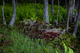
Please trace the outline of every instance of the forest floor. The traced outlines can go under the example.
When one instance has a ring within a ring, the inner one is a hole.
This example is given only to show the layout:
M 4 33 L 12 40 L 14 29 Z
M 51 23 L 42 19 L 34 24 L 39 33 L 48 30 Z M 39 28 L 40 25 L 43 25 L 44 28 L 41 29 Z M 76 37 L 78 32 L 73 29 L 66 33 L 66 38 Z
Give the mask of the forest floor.
M 11 52 L 20 53 L 24 53 L 22 52 L 27 53 L 44 53 L 42 52 L 46 53 L 50 53 L 50 52 L 54 53 L 58 52 L 59 53 L 64 53 L 65 49 L 66 48 L 64 48 L 62 43 L 64 42 L 66 44 L 67 48 L 71 47 L 69 48 L 73 49 L 74 52 L 79 52 L 80 50 L 80 43 L 79 39 L 80 39 L 79 37 L 75 38 L 73 37 L 72 33 L 67 33 L 66 31 L 64 35 L 63 33 L 61 37 L 59 37 L 57 36 L 57 39 L 55 35 L 59 35 L 60 35 L 60 34 L 52 32 L 52 29 L 55 28 L 57 29 L 55 30 L 59 30 L 60 28 L 61 32 L 64 28 L 65 30 L 66 25 L 62 25 L 66 23 L 61 23 L 57 26 L 54 24 L 50 25 L 52 24 L 43 23 L 39 22 L 41 23 L 36 22 L 35 23 L 31 25 L 26 25 L 13 28 L 15 27 L 7 27 L 7 28 L 4 26 L 0 27 L 0 53 Z M 71 28 L 68 29 L 72 29 L 68 31 L 72 32 L 73 28 L 72 30 L 73 26 L 71 24 Z M 53 36 L 56 38 L 51 37 Z M 78 33 L 79 35 L 79 30 Z

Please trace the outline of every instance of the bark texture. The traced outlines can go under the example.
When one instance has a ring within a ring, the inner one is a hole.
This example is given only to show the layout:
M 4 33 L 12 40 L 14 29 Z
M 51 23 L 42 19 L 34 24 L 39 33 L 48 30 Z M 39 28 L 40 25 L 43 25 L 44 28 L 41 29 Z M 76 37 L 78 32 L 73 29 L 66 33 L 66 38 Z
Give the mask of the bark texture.
M 73 34 L 73 37 L 76 37 L 76 35 L 79 23 L 80 13 L 80 8 L 79 6 L 78 8 L 78 15 L 77 22 L 76 22 Z M 78 1 L 80 2 L 80 0 Z M 79 4 L 80 7 L 80 3 Z
M 74 16 L 74 10 L 75 4 L 75 0 L 69 0 L 69 5 L 71 9 L 70 10 L 70 20 L 72 23 L 72 20 Z
M 12 0 L 13 6 L 13 13 L 12 18 L 10 22 L 10 26 L 13 26 L 15 22 L 16 14 L 16 5 L 15 0 Z
M 65 7 L 67 11 L 67 0 L 65 0 Z
M 36 4 L 36 0 L 35 1 L 35 6 L 36 12 L 36 16 L 38 16 L 38 12 Z
M 73 18 L 74 12 L 75 0 L 69 0 L 69 8 L 68 13 L 67 24 L 67 29 L 66 29 L 68 33 L 69 25 L 69 19 L 70 21 L 71 22 Z
M 51 12 L 53 16 L 54 14 L 54 0 L 51 0 Z
M 56 26 L 58 24 L 59 14 L 59 0 L 58 1 L 58 12 L 57 17 Z
M 4 12 L 5 0 L 3 0 L 3 5 L 2 12 L 3 20 L 3 24 L 6 25 L 6 20 L 5 19 Z
M 67 27 L 66 31 L 68 32 L 69 27 L 69 23 L 70 13 L 70 7 L 68 13 L 67 23 Z
M 43 13 L 43 19 L 45 19 L 45 22 L 48 23 L 49 23 L 49 17 L 48 6 L 48 0 L 44 0 L 44 4 Z
M 51 0 L 51 14 L 54 16 L 54 0 Z M 53 16 L 52 21 L 53 23 L 53 18 L 54 18 Z

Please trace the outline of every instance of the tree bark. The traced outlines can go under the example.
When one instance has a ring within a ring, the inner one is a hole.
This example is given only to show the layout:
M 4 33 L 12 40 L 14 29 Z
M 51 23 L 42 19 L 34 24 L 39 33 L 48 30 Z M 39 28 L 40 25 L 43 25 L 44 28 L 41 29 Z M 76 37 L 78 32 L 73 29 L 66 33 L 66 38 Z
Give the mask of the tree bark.
M 16 14 L 16 7 L 15 0 L 12 0 L 13 6 L 13 13 L 12 18 L 10 22 L 10 26 L 13 26 L 15 22 Z
M 48 0 L 44 0 L 44 4 L 43 13 L 43 19 L 45 19 L 45 22 L 48 23 L 49 23 L 49 17 L 48 6 Z
M 78 8 L 78 16 L 77 21 L 75 25 L 73 33 L 73 37 L 76 37 L 76 35 L 79 23 L 80 13 L 80 8 L 79 6 Z M 80 2 L 80 0 L 78 1 Z M 79 4 L 80 7 L 80 3 Z
M 79 0 L 76 0 L 75 3 L 75 9 L 78 10 L 79 2 Z
M 51 0 L 51 14 L 54 15 L 54 0 Z
M 58 24 L 59 14 L 59 0 L 58 1 L 58 12 L 57 17 L 56 26 Z
M 51 0 L 51 14 L 54 16 L 54 0 Z M 53 18 L 54 18 L 53 16 L 52 21 L 53 23 Z
M 67 29 L 66 29 L 68 33 L 69 25 L 69 20 L 72 21 L 72 18 L 74 14 L 74 12 L 75 0 L 74 0 L 74 4 L 73 1 L 73 0 L 69 0 L 69 8 L 68 13 L 67 24 Z
M 67 0 L 65 0 L 65 8 L 67 11 Z
M 5 19 L 4 12 L 5 0 L 3 0 L 3 5 L 2 12 L 3 20 L 3 24 L 6 25 L 6 20 Z
M 68 32 L 69 27 L 69 23 L 70 13 L 70 7 L 68 13 L 67 23 L 67 27 L 66 31 Z
M 72 11 L 72 15 L 74 16 L 75 15 L 74 11 L 75 5 L 75 0 L 73 0 Z M 72 19 L 73 19 L 73 18 L 72 17 Z
M 35 1 L 35 6 L 36 12 L 36 16 L 38 16 L 38 12 L 36 4 L 36 0 Z
M 70 12 L 70 21 L 71 23 L 74 15 L 74 10 L 75 4 L 75 0 L 69 0 L 69 5 L 71 9 Z

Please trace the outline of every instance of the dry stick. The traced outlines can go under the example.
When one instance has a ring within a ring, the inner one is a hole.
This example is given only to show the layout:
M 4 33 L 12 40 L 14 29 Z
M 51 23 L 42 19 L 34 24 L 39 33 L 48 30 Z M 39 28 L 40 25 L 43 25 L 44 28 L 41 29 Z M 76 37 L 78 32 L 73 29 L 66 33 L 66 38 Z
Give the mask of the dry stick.
M 3 0 L 3 5 L 2 12 L 3 20 L 3 24 L 6 25 L 5 17 L 4 16 L 4 12 L 5 0 Z

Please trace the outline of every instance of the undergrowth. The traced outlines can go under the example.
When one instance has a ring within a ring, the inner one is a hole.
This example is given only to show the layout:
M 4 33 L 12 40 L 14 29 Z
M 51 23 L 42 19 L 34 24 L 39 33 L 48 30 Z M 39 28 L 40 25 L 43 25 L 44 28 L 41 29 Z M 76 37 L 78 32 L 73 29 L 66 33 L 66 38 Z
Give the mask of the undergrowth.
M 37 16 L 36 15 L 35 4 L 33 3 L 28 3 L 26 4 L 18 4 L 17 7 L 17 11 L 16 20 L 16 24 L 21 23 L 21 21 L 23 21 L 25 19 L 35 19 Z M 6 4 L 4 10 L 4 12 L 7 24 L 9 23 L 12 17 L 13 10 L 13 6 L 11 5 Z M 52 19 L 54 23 L 57 18 L 57 14 L 58 6 L 56 5 L 54 5 L 54 11 L 55 15 L 53 16 L 51 13 L 51 5 L 49 5 L 49 14 L 50 22 L 52 22 Z M 65 8 L 64 10 L 64 8 L 60 6 L 59 17 L 59 22 L 63 21 L 62 20 L 62 16 L 64 19 L 65 20 L 67 20 L 67 13 L 65 12 L 67 12 Z M 37 4 L 38 15 L 39 20 L 38 18 L 38 21 L 43 19 L 43 4 Z M 1 22 L 2 18 L 2 4 L 0 7 L 0 15 L 1 19 L 0 17 L 0 23 L 3 23 Z
M 16 28 L 11 29 L 9 28 L 5 29 L 7 28 L 0 28 L 0 41 L 1 39 L 0 44 L 3 44 L 1 45 L 0 46 L 0 53 L 64 53 L 65 50 L 60 48 L 59 46 L 52 44 L 54 43 L 49 43 L 44 40 L 46 39 L 31 39 L 27 36 L 24 35 L 22 31 L 21 31 Z M 54 42 L 54 41 L 53 40 L 53 42 Z M 56 44 L 57 44 L 57 43 L 56 42 Z M 53 45 L 54 45 L 54 46 L 53 47 Z M 57 47 L 54 47 L 55 46 Z M 71 50 L 72 52 L 72 49 Z

